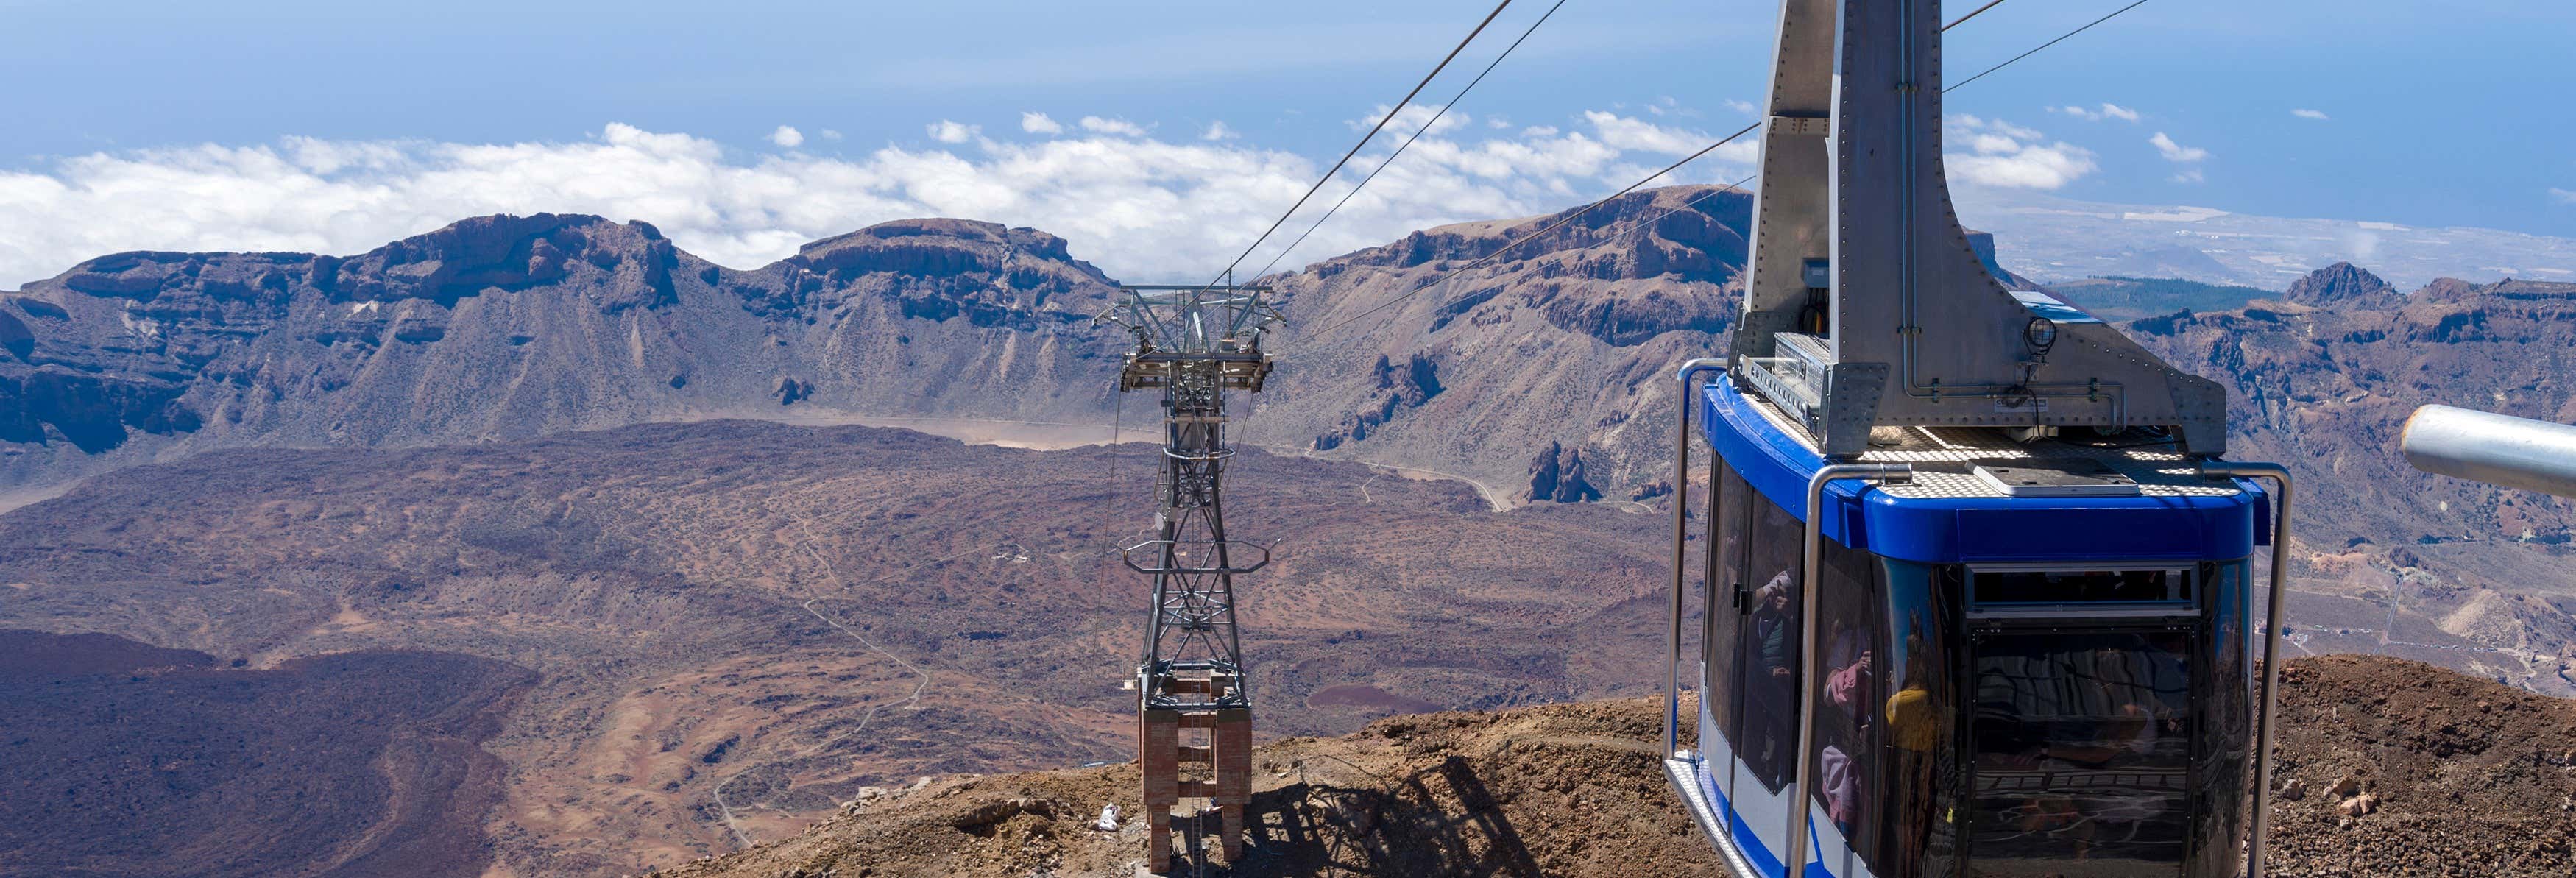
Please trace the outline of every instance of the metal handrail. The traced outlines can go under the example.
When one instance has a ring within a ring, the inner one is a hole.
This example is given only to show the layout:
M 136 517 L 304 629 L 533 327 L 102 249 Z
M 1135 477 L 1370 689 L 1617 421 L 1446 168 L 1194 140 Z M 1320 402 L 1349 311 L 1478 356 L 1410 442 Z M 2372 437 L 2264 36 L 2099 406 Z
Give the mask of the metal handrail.
M 2254 810 L 2248 845 L 2248 876 L 2261 878 L 2265 861 L 2272 786 L 2271 746 L 2275 735 L 2275 713 L 2280 666 L 2278 649 L 2283 623 L 2286 592 L 2286 556 L 2288 552 L 2293 482 L 2290 472 L 2280 464 L 2209 461 L 2201 464 L 2200 473 L 2209 479 L 2259 478 L 2274 481 L 2278 486 L 2271 543 L 2270 587 L 2265 624 L 2264 671 L 2260 694 L 2261 703 L 2257 729 Z
M 1686 579 L 1689 476 L 1690 420 L 1697 403 L 1692 380 L 1697 373 L 1725 368 L 1727 361 L 1723 358 L 1694 358 L 1683 363 L 1676 372 L 1675 385 L 1679 411 L 1675 441 L 1672 564 L 1668 645 L 1667 703 L 1665 708 L 1663 757 L 1669 759 L 1676 756 L 1679 700 L 1682 614 Z M 1713 511 L 1718 481 L 1713 474 L 1711 488 Z
M 1820 599 L 1822 496 L 1828 482 L 1845 479 L 1865 479 L 1874 483 L 1901 484 L 1911 481 L 1912 465 L 1900 464 L 1838 464 L 1821 467 L 1809 479 L 1805 498 L 1806 510 L 1802 548 L 1801 669 L 1799 688 L 1795 783 L 1792 787 L 1790 837 L 1787 855 L 1782 860 L 1791 876 L 1804 875 L 1811 816 L 1808 800 L 1813 771 L 1814 699 L 1818 677 L 1816 640 Z

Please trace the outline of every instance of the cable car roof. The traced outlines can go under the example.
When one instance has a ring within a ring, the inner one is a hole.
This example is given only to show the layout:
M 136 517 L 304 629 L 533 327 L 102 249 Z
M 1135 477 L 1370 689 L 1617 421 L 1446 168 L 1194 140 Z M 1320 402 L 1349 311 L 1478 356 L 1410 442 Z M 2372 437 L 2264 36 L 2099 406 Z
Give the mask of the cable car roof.
M 2237 560 L 2268 541 L 2268 498 L 2249 481 L 2210 482 L 2199 475 L 2197 462 L 2169 446 L 2109 448 L 2052 440 L 2017 442 L 2004 429 L 1977 427 L 1882 427 L 1860 463 L 1911 463 L 1916 471 L 1911 485 L 1872 486 L 1840 481 L 1827 488 L 1824 536 L 1883 556 L 1925 563 Z M 1721 457 L 1764 496 L 1802 521 L 1806 480 L 1826 462 L 1802 431 L 1773 405 L 1719 380 L 1704 389 L 1702 430 Z M 2043 467 L 2076 461 L 2135 484 L 2127 496 L 2014 496 L 1976 470 L 2019 465 Z

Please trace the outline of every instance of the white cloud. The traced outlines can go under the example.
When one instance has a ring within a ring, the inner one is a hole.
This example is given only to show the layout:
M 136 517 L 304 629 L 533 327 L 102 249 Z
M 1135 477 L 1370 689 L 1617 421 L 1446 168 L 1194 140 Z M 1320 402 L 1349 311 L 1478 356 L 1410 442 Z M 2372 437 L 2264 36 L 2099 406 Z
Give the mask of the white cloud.
M 2166 160 L 2179 163 L 2197 162 L 2206 159 L 2209 155 L 2208 150 L 2198 147 L 2185 147 L 2172 140 L 2166 133 L 2159 131 L 2148 140 Z
M 2291 110 L 2292 115 L 2299 118 L 2321 121 L 2330 120 L 2329 115 L 2322 111 L 2311 109 L 2300 108 Z
M 1046 114 L 1037 112 L 1023 112 L 1021 116 L 1021 127 L 1024 132 L 1050 135 L 1063 133 L 1064 127 Z
M 1602 111 L 1592 111 L 1584 113 L 1584 119 L 1592 125 L 1604 144 L 1624 150 L 1640 150 L 1676 156 L 1689 155 L 1716 138 L 1707 135 L 1688 132 Z
M 838 141 L 843 139 L 844 135 L 835 129 L 821 129 L 820 136 L 827 141 Z
M 1538 125 L 1525 128 L 1522 133 L 1524 137 L 1553 137 L 1560 133 L 1560 129 L 1554 126 L 1544 125 Z
M 1728 99 L 1724 101 L 1724 105 L 1733 110 L 1746 115 L 1759 115 L 1759 108 L 1754 104 L 1748 101 L 1737 99 Z
M 958 144 L 965 143 L 980 135 L 980 126 L 970 125 L 944 119 L 926 126 L 929 135 L 940 143 Z
M 1944 157 L 1950 175 L 1973 184 L 2005 188 L 2058 189 L 2098 169 L 2090 151 L 2061 141 L 2047 142 L 2042 133 L 1997 119 L 1960 115 L 1945 119 L 1945 136 L 1952 144 L 1967 146 L 1969 153 L 1947 152 Z
M 2205 178 L 2204 172 L 2198 168 L 2189 168 L 2173 175 L 2169 178 L 2170 182 L 2189 184 L 2196 184 L 2204 182 Z
M 2551 197 L 2560 203 L 2576 205 L 2576 190 L 2556 188 L 2551 188 L 2547 191 Z
M 1085 130 L 1097 133 L 1122 135 L 1133 137 L 1144 137 L 1147 133 L 1143 127 L 1121 119 L 1111 119 L 1095 116 L 1084 116 L 1079 121 L 1080 126 Z
M 792 148 L 800 146 L 804 141 L 804 136 L 798 129 L 784 125 L 780 125 L 770 134 L 768 139 L 773 143 L 781 147 Z
M 1512 128 L 1512 124 L 1507 118 L 1500 116 L 1489 116 L 1486 121 L 1487 127 L 1497 130 L 1502 130 Z
M 2120 120 L 2134 123 L 2140 121 L 2141 114 L 2133 109 L 2106 102 L 2099 105 L 2098 109 L 2089 109 L 2079 106 L 2071 105 L 2047 108 L 2049 113 L 2062 114 L 2087 121 Z
M 59 273 L 84 258 L 129 250 L 362 252 L 478 214 L 572 212 L 652 222 L 684 249 L 724 265 L 751 268 L 793 254 L 801 243 L 898 218 L 948 216 L 1032 226 L 1067 237 L 1075 253 L 1123 279 L 1186 282 L 1230 258 L 1322 172 L 1310 157 L 1233 141 L 1165 141 L 1118 131 L 1005 143 L 983 138 L 925 149 L 891 147 L 839 158 L 787 151 L 745 157 L 708 138 L 611 124 L 592 138 L 569 142 L 465 143 L 288 139 L 268 145 L 210 145 L 85 154 L 26 170 L 0 170 L 0 289 Z M 1669 160 L 1643 122 L 1612 115 L 1589 126 L 1636 139 L 1616 147 L 1591 131 L 1495 132 L 1473 125 L 1454 137 L 1426 136 L 1286 261 L 1283 267 L 1396 239 L 1412 230 L 1451 222 L 1532 215 L 1581 203 L 1625 185 Z M 1682 180 L 1722 179 L 1709 167 L 1694 165 Z
M 1409 135 L 1429 122 L 1432 126 L 1426 137 L 1455 133 L 1475 120 L 1470 114 L 1458 112 L 1444 112 L 1441 105 L 1409 104 L 1385 126 L 1388 131 Z M 1387 116 L 1388 106 L 1380 104 L 1367 116 L 1345 122 L 1352 130 L 1364 132 Z M 1436 115 L 1437 121 L 1431 122 Z
M 1201 136 L 1201 140 L 1216 141 L 1235 139 L 1240 137 L 1239 132 L 1234 131 L 1221 120 L 1212 122 Z

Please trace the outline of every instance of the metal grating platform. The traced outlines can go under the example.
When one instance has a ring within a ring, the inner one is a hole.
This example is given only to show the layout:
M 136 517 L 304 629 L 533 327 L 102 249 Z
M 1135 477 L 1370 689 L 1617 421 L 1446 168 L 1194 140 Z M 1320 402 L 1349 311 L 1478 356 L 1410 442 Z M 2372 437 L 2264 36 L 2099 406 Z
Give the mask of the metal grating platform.
M 2167 445 L 2124 448 L 2106 448 L 2050 439 L 2025 443 L 2014 441 L 2005 429 L 1985 427 L 1907 427 L 1880 427 L 1872 432 L 1872 449 L 1858 458 L 1860 463 L 1907 463 L 1915 466 L 1911 484 L 1879 486 L 1876 490 L 1901 499 L 1998 498 L 2009 496 L 1973 472 L 1978 463 L 2010 466 L 2014 461 L 2037 462 L 2072 459 L 2095 461 L 2136 483 L 2139 497 L 2231 496 L 2240 492 L 2231 482 L 2204 480 L 2195 461 Z M 1775 427 L 1812 452 L 1817 451 L 1803 428 L 1768 401 L 1747 396 L 1744 401 Z

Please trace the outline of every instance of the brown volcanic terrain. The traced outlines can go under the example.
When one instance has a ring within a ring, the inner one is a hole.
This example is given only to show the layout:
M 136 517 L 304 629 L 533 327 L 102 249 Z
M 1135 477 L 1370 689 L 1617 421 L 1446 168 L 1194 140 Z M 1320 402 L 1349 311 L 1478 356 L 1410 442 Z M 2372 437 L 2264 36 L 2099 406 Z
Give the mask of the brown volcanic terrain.
M 1108 376 L 1123 340 L 1086 326 L 1109 282 L 1042 232 L 949 220 L 900 221 L 820 242 L 775 265 L 740 272 L 697 261 L 642 224 L 544 215 L 477 219 L 359 256 L 120 253 L 0 300 L 0 507 L 97 473 L 69 495 L 0 518 L 0 627 L 105 632 L 280 670 L 299 657 L 354 650 L 423 650 L 503 661 L 540 675 L 489 749 L 511 767 L 506 797 L 483 824 L 503 874 L 600 874 L 677 861 L 792 832 L 861 788 L 932 774 L 1121 759 L 1128 703 L 1113 687 L 1133 659 L 1138 581 L 1102 551 L 1133 526 L 1151 458 L 1130 447 L 1111 493 L 1112 452 L 975 449 L 914 434 L 721 423 L 563 431 L 730 415 L 817 422 L 902 416 L 1067 434 L 1111 422 Z M 1661 528 L 1635 504 L 1668 489 L 1669 366 L 1722 350 L 1743 251 L 1745 196 L 1679 187 L 1632 194 L 1447 286 L 1397 299 L 1551 218 L 1444 226 L 1281 278 L 1287 360 L 1242 426 L 1253 443 L 1397 469 L 1247 453 L 1233 494 L 1238 532 L 1284 541 L 1248 605 L 1266 729 L 1335 734 L 1393 710 L 1499 706 L 1626 692 L 1658 640 Z M 2393 652 L 2552 692 L 2576 692 L 2572 506 L 2413 474 L 2392 451 L 2403 413 L 2430 401 L 2571 421 L 2576 285 L 2438 282 L 2408 297 L 2340 265 L 2267 302 L 2221 287 L 2182 291 L 2222 307 L 2123 324 L 2177 364 L 2230 384 L 2237 457 L 2287 461 L 2302 477 L 2294 647 Z M 2065 290 L 2145 310 L 2165 282 L 2114 279 Z M 1604 503 L 1492 512 L 1518 499 Z M 1456 473 L 1480 491 L 1406 477 Z
M 2563 423 L 2576 420 L 2576 284 L 2509 281 L 2483 286 L 2445 280 L 2404 296 L 2365 271 L 2341 264 L 2317 271 L 2278 300 L 2207 313 L 2183 312 L 2126 323 L 2129 333 L 2179 366 L 2230 385 L 2231 458 L 2281 461 L 2298 475 L 2298 588 L 2319 596 L 2294 607 L 2293 624 L 2308 630 L 2307 650 L 2395 652 L 2558 694 L 2576 693 L 2576 502 L 2417 473 L 2396 452 L 2404 420 L 2420 404 L 2444 403 Z
M 1386 718 L 1344 738 L 1289 738 L 1257 746 L 1246 855 L 1241 863 L 1208 862 L 1197 875 L 1362 878 L 1462 875 L 1631 877 L 1723 874 L 1716 857 L 1671 793 L 1658 764 L 1661 699 L 1655 698 L 1551 705 L 1492 712 L 1449 712 Z M 940 778 L 916 788 L 870 794 L 807 833 L 669 873 L 680 878 L 772 878 L 776 876 L 1014 878 L 1125 878 L 1143 874 L 1144 825 L 1136 819 L 1137 768 L 1121 765 L 998 776 Z M 1101 832 L 1095 823 L 1108 803 L 1119 807 L 1120 828 Z M 1170 874 L 1194 874 L 1179 863 Z
M 476 745 L 493 734 L 532 674 L 502 663 L 442 652 L 368 651 L 300 658 L 266 669 L 227 668 L 202 652 L 154 648 L 109 636 L 0 632 L 0 733 L 9 767 L 0 793 L 0 876 L 426 876 L 479 874 L 491 853 L 480 837 L 480 815 L 502 795 L 503 765 Z
M 1668 787 L 1658 765 L 1660 698 L 1389 718 L 1345 738 L 1279 740 L 1257 750 L 1252 856 L 1206 870 L 1208 876 L 1624 876 L 1717 874 L 1717 862 Z M 2308 791 L 2276 802 L 2270 874 L 2287 878 L 2415 878 L 2456 875 L 2538 878 L 2576 872 L 2576 705 L 2399 659 L 2350 655 L 2296 660 L 2285 667 L 2279 783 Z M 974 878 L 1127 878 L 1141 861 L 1142 832 L 1131 819 L 1113 833 L 1092 828 L 1104 803 L 1132 818 L 1137 775 L 1132 765 L 956 779 L 854 802 L 848 812 L 800 836 L 677 871 L 687 878 L 774 878 L 779 875 Z M 2347 817 L 2332 789 L 2347 777 L 2374 801 L 2373 811 Z
M 708 421 L 411 452 L 238 450 L 96 476 L 68 495 L 0 517 L 0 627 L 106 633 L 283 671 L 343 650 L 428 650 L 510 663 L 538 676 L 486 748 L 508 766 L 502 801 L 482 821 L 500 874 L 610 874 L 679 862 L 796 832 L 866 786 L 900 785 L 919 775 L 1050 767 L 1126 758 L 1132 698 L 1117 688 L 1135 659 L 1143 583 L 1103 550 L 1146 524 L 1135 511 L 1151 480 L 1148 446 L 1043 452 L 972 446 L 907 431 Z M 1274 564 L 1245 581 L 1246 634 L 1262 728 L 1273 734 L 1340 734 L 1401 707 L 1484 708 L 1645 691 L 1637 671 L 1660 646 L 1660 518 L 1600 504 L 1549 504 L 1498 514 L 1466 487 L 1351 464 L 1245 452 L 1230 479 L 1230 523 L 1240 538 L 1276 542 Z M 221 822 L 188 831 L 248 832 Z

